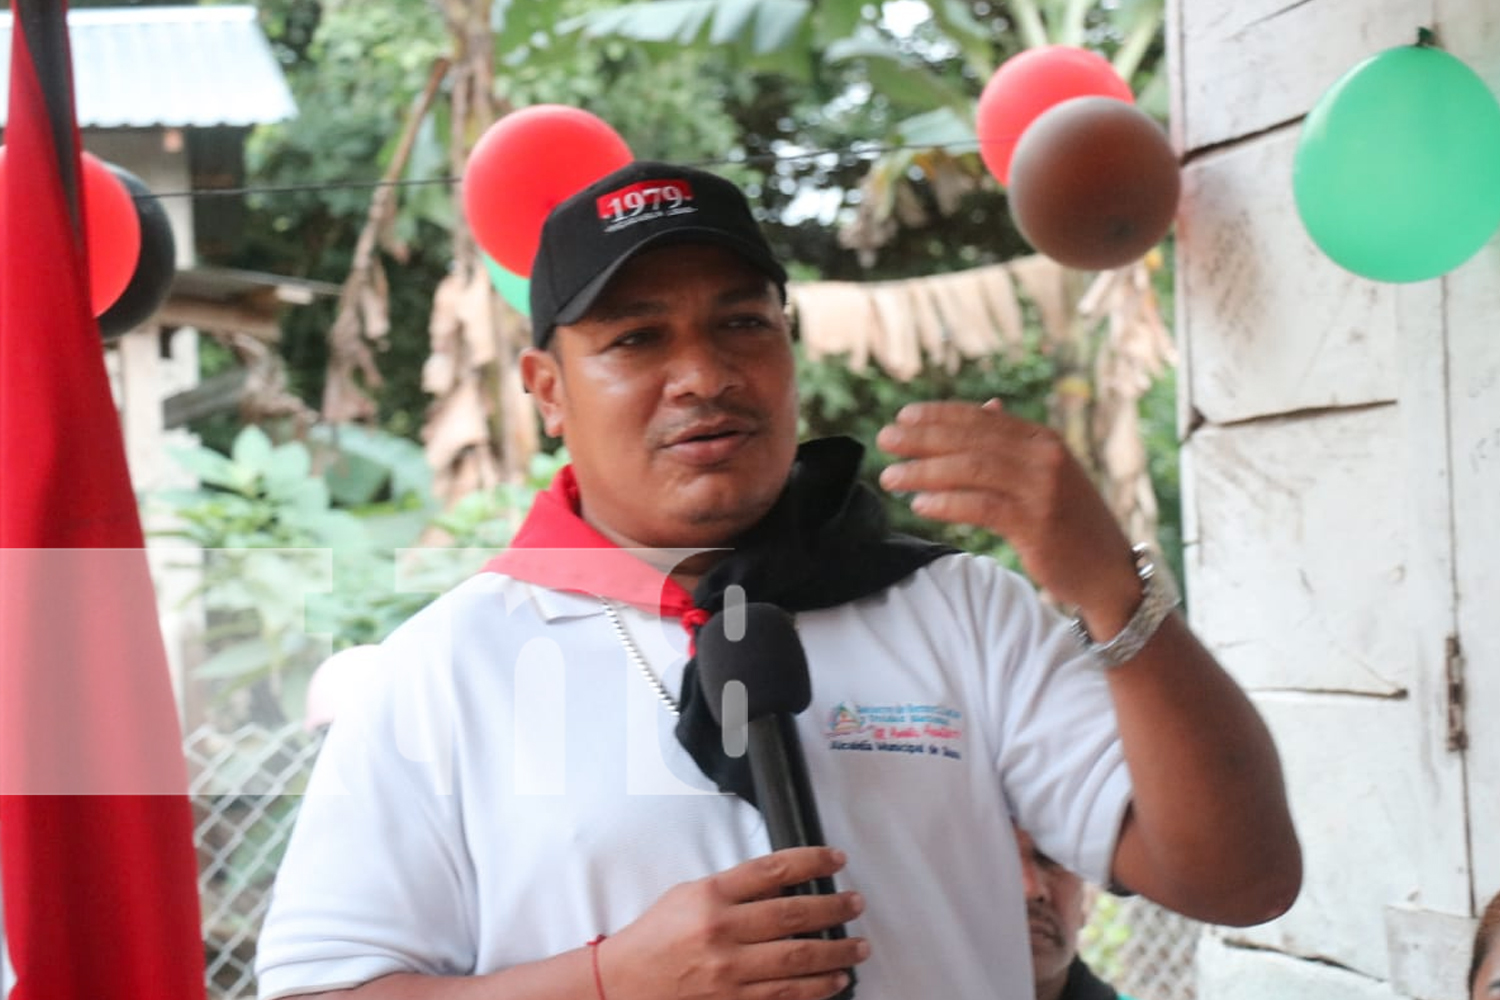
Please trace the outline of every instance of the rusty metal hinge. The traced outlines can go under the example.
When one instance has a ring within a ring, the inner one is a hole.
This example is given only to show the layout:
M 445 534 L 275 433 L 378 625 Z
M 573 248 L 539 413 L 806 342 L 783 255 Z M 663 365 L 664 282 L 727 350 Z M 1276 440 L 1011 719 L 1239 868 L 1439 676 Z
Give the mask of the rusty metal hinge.
M 1468 741 L 1466 726 L 1464 672 L 1464 662 L 1458 638 L 1454 634 L 1445 638 L 1445 671 L 1447 714 L 1447 750 L 1456 752 L 1467 749 Z

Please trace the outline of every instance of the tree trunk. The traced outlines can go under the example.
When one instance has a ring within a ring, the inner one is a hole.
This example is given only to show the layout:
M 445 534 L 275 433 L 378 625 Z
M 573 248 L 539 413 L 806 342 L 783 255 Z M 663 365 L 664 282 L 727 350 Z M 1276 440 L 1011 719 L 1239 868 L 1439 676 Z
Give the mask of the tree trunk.
M 435 398 L 422 434 L 434 475 L 434 492 L 446 506 L 472 491 L 521 481 L 539 445 L 535 414 L 519 382 L 518 355 L 530 341 L 529 323 L 494 292 L 466 219 L 459 212 L 453 228 L 454 271 L 436 290 L 430 327 L 432 351 L 423 374 L 423 385 Z M 505 108 L 497 107 L 493 95 L 493 37 L 490 25 L 492 0 L 440 0 L 439 6 L 453 43 L 453 68 L 450 76 L 451 128 L 449 146 L 452 177 L 461 177 L 473 146 Z

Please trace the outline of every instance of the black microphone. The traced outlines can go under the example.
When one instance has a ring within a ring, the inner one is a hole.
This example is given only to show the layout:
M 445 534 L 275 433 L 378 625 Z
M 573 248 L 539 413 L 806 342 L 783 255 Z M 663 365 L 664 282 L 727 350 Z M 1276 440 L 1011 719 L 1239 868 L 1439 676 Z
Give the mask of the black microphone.
M 742 723 L 746 728 L 746 750 L 757 805 L 764 817 L 772 849 L 825 845 L 794 717 L 807 708 L 811 700 L 811 684 L 804 650 L 791 616 L 775 604 L 752 602 L 718 612 L 703 625 L 696 637 L 696 656 L 701 684 L 714 718 L 731 738 Z M 837 890 L 830 876 L 787 888 L 786 894 L 834 894 Z M 846 938 L 845 928 L 840 924 L 805 936 L 833 940 Z M 835 1000 L 844 1000 L 854 995 L 855 976 L 851 967 L 848 986 Z

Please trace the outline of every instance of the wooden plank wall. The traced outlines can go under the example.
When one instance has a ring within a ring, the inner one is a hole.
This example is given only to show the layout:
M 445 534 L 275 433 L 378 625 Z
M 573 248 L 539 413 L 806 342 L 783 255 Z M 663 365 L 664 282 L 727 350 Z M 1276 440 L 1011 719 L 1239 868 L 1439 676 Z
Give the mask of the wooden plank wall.
M 1202 953 L 1202 997 L 1329 996 L 1328 968 L 1343 969 L 1339 996 L 1460 996 L 1463 970 L 1453 968 L 1477 901 L 1500 888 L 1500 632 L 1490 609 L 1500 605 L 1500 239 L 1445 279 L 1398 286 L 1361 279 L 1333 265 L 1307 238 L 1293 203 L 1290 172 L 1302 117 L 1341 74 L 1382 49 L 1415 40 L 1417 27 L 1435 27 L 1441 42 L 1500 90 L 1500 3 L 1484 0 L 1180 0 L 1168 6 L 1174 140 L 1184 157 L 1184 198 L 1178 222 L 1177 328 L 1184 363 L 1181 398 L 1189 588 L 1194 625 L 1256 699 L 1279 741 L 1308 862 L 1305 892 L 1288 916 L 1263 927 L 1217 934 Z M 1451 746 L 1448 669 L 1455 648 L 1466 671 L 1468 752 Z
M 1500 417 L 1500 240 L 1492 239 L 1476 258 L 1444 279 L 1451 376 L 1447 399 L 1451 413 L 1458 624 L 1464 647 L 1470 745 L 1468 755 L 1469 813 L 1477 905 L 1500 891 L 1500 614 Z M 1500 4 L 1493 0 L 1438 0 L 1438 22 L 1443 42 L 1481 75 L 1493 93 L 1500 94 Z

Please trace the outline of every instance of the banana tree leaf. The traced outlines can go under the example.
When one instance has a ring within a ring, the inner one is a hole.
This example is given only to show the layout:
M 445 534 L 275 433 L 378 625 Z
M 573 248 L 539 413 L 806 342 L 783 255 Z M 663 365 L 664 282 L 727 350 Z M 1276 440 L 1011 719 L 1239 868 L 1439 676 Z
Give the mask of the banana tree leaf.
M 812 5 L 804 0 L 760 0 L 759 8 L 755 23 L 753 50 L 756 54 L 764 55 L 784 49 L 789 46 L 807 20 Z
M 908 59 L 888 42 L 872 35 L 845 39 L 830 45 L 825 52 L 825 61 L 831 64 L 856 61 L 863 64 L 875 89 L 896 105 L 918 111 L 944 107 L 967 110 L 973 106 L 971 98 L 924 67 Z
M 1169 92 L 1166 74 L 1159 72 L 1151 75 L 1140 89 L 1136 99 L 1137 107 L 1160 121 L 1166 121 L 1169 116 Z
M 272 449 L 265 459 L 262 471 L 266 495 L 274 499 L 296 494 L 311 475 L 311 460 L 306 447 L 299 442 L 288 442 Z
M 203 445 L 190 448 L 171 448 L 170 453 L 176 461 L 205 484 L 228 488 L 237 488 L 241 481 L 237 475 L 234 464 L 225 456 Z
M 272 658 L 270 647 L 263 639 L 257 637 L 227 647 L 217 652 L 193 670 L 194 679 L 211 680 L 240 679 L 269 671 Z
M 709 43 L 716 45 L 731 44 L 754 28 L 752 24 L 757 12 L 758 0 L 720 0 L 709 34 Z
M 962 114 L 951 107 L 943 107 L 907 118 L 897 124 L 896 130 L 901 142 L 905 145 L 946 148 L 955 155 L 976 150 L 978 141 L 971 114 Z
M 783 48 L 794 40 L 812 8 L 810 0 L 656 0 L 652 2 L 639 2 L 592 12 L 561 22 L 556 29 L 559 34 L 581 33 L 591 38 L 618 37 L 641 42 L 675 42 L 683 45 L 698 43 L 741 46 L 754 55 L 765 55 Z
M 264 471 L 269 462 L 273 447 L 269 437 L 258 427 L 252 424 L 245 427 L 237 436 L 232 446 L 231 457 L 235 464 L 245 467 L 258 473 Z
M 997 66 L 994 51 L 994 42 L 989 33 L 973 15 L 968 5 L 958 0 L 934 0 L 929 5 L 933 19 L 942 32 L 961 50 L 970 69 L 982 80 L 987 80 Z
M 813 39 L 818 48 L 823 48 L 838 40 L 851 36 L 866 19 L 867 0 L 821 0 L 814 11 L 813 20 Z

